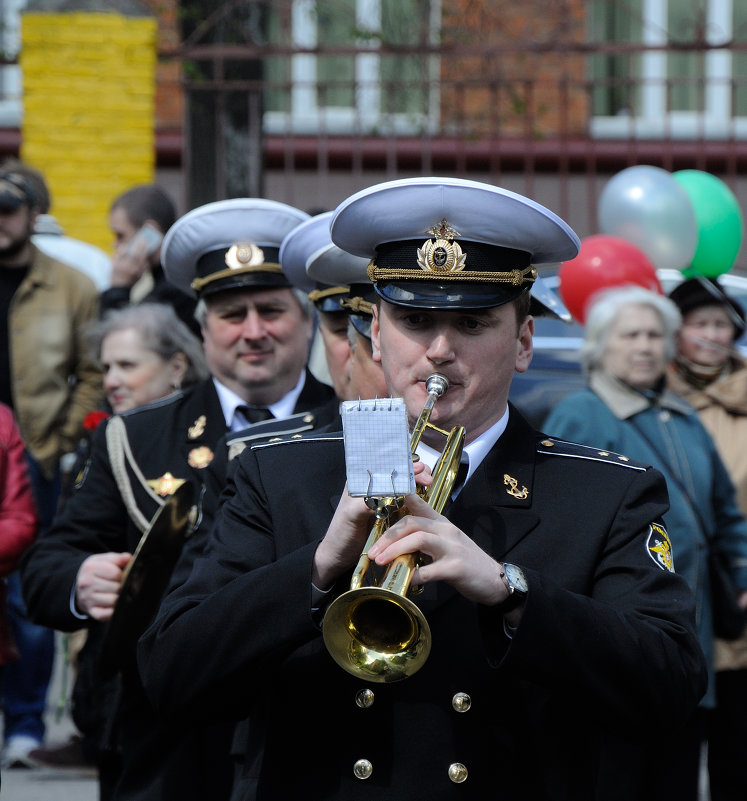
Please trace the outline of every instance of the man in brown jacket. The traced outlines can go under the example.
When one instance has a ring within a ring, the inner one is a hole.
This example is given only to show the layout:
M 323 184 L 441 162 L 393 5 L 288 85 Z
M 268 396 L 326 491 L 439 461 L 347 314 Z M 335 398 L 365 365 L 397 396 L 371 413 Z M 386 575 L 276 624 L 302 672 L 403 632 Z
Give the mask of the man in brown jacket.
M 0 317 L 7 319 L 7 326 L 0 326 L 0 400 L 13 408 L 28 451 L 29 468 L 42 529 L 50 523 L 56 509 L 59 492 L 61 457 L 74 449 L 83 432 L 83 418 L 99 405 L 101 394 L 101 376 L 93 362 L 87 357 L 82 339 L 83 325 L 98 316 L 98 292 L 92 280 L 81 272 L 40 252 L 31 242 L 38 207 L 31 184 L 21 172 L 8 168 L 0 170 Z M 22 659 L 6 669 L 3 681 L 4 743 L 1 763 L 7 767 L 27 765 L 27 753 L 44 741 L 43 715 L 54 652 L 53 632 L 27 622 L 16 573 L 9 578 L 9 607 L 13 631 Z

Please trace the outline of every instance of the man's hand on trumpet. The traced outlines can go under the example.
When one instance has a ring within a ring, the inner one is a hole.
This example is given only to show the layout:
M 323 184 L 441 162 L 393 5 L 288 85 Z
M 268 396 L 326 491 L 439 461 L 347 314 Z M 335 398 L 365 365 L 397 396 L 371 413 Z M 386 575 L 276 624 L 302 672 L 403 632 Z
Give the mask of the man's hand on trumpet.
M 410 495 L 405 499 L 409 513 L 386 531 L 369 550 L 369 557 L 379 565 L 386 565 L 400 555 L 419 552 L 427 561 L 415 570 L 412 584 L 424 584 L 435 581 L 443 581 L 448 583 L 469 600 L 489 606 L 497 605 L 507 600 L 509 593 L 503 578 L 502 566 L 478 546 L 474 541 L 417 495 Z M 512 626 L 519 622 L 511 620 Z
M 313 566 L 312 583 L 318 588 L 324 590 L 329 589 L 336 579 L 357 563 L 374 522 L 374 514 L 362 498 L 353 498 L 347 494 L 347 484 L 329 527 L 316 552 Z M 427 487 L 433 481 L 429 468 L 423 463 L 418 461 L 413 464 L 416 483 Z

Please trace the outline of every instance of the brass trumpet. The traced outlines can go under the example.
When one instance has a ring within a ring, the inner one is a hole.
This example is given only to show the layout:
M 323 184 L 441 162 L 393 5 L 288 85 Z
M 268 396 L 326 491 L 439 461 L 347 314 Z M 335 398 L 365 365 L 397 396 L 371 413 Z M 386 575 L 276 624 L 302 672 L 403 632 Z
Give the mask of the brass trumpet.
M 371 567 L 367 554 L 375 541 L 395 522 L 408 513 L 403 496 L 366 500 L 375 503 L 376 519 L 353 575 L 349 590 L 341 595 L 329 606 L 323 621 L 323 636 L 325 645 L 333 658 L 344 670 L 361 679 L 379 683 L 390 683 L 407 678 L 419 670 L 428 658 L 431 646 L 431 633 L 427 620 L 416 604 L 406 596 L 415 592 L 410 586 L 417 561 L 417 554 L 402 555 L 389 564 L 380 580 L 372 576 L 368 585 L 363 586 L 363 582 Z M 449 433 L 429 422 L 435 402 L 448 391 L 448 381 L 443 375 L 433 374 L 426 381 L 428 396 L 411 435 L 410 450 L 414 454 L 426 428 L 430 428 L 446 436 L 446 444 L 433 470 L 433 481 L 429 487 L 418 487 L 418 493 L 440 514 L 451 495 L 459 466 L 465 435 L 465 427 L 455 426 Z

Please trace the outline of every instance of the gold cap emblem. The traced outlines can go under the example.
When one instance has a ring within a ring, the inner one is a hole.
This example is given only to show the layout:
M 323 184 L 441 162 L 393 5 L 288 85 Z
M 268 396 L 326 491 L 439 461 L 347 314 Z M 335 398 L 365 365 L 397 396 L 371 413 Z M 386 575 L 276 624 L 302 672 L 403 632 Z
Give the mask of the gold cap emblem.
M 427 231 L 437 238 L 427 240 L 417 251 L 417 261 L 419 268 L 427 272 L 447 273 L 463 271 L 465 265 L 466 257 L 458 243 L 453 241 L 455 237 L 461 235 L 443 218 L 441 222 Z
M 263 250 L 254 244 L 248 243 L 240 243 L 232 246 L 227 252 L 225 256 L 225 263 L 231 269 L 243 269 L 249 267 L 256 267 L 264 264 L 265 257 Z

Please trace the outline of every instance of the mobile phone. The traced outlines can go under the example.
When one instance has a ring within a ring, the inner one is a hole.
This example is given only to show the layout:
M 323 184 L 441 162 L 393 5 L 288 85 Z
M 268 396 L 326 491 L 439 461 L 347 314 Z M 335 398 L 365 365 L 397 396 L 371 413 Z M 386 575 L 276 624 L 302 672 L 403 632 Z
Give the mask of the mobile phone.
M 146 248 L 145 253 L 148 258 L 155 253 L 161 245 L 163 238 L 163 234 L 156 229 L 152 225 L 144 224 L 136 233 L 130 241 L 128 245 L 128 250 L 132 252 L 140 249 L 140 243 L 143 242 Z

